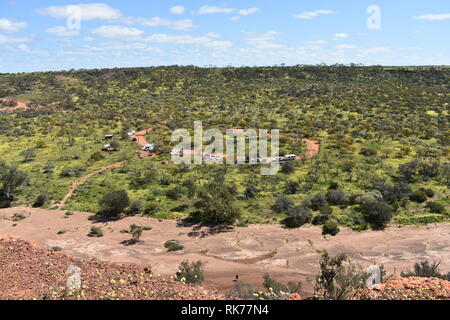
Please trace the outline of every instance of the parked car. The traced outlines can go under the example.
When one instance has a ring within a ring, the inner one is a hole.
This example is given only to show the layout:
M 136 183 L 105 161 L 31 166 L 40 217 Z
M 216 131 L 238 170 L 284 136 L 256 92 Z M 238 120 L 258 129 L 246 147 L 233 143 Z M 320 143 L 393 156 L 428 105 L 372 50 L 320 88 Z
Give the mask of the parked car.
M 296 155 L 292 154 L 293 155 L 287 155 L 283 157 L 284 159 L 284 161 L 291 161 L 296 160 Z

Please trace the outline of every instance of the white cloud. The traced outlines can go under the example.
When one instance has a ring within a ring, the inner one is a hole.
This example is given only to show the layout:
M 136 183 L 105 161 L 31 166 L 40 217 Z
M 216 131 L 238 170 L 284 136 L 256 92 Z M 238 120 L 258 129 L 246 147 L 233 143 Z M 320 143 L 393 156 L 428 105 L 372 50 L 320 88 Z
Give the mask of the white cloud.
M 367 55 L 384 53 L 388 53 L 392 52 L 392 49 L 389 47 L 385 47 L 379 46 L 381 47 L 375 47 L 364 49 L 363 48 L 360 52 L 361 55 Z
M 221 41 L 213 40 L 217 36 L 209 34 L 205 36 L 180 35 L 155 34 L 148 37 L 142 39 L 143 41 L 157 43 L 183 44 L 188 45 L 199 45 L 207 47 L 220 48 L 226 48 L 232 46 L 232 42 L 226 41 Z
M 232 13 L 236 11 L 236 9 L 232 8 L 225 8 L 214 6 L 210 6 L 206 5 L 199 8 L 196 12 L 196 13 L 201 15 L 205 14 L 220 13 Z
M 180 5 L 176 5 L 178 6 L 173 6 L 175 7 L 170 8 L 170 12 L 174 14 L 183 14 L 185 11 L 185 7 Z
M 310 19 L 316 17 L 320 15 L 326 15 L 333 14 L 334 12 L 330 10 L 314 10 L 316 11 L 311 11 L 303 12 L 295 15 L 293 16 L 299 19 Z
M 275 31 L 272 30 L 258 36 L 252 36 L 245 38 L 246 42 L 255 47 L 261 49 L 283 48 L 287 46 L 281 44 L 273 43 L 277 38 L 275 37 L 280 34 L 282 33 Z
M 94 3 L 92 4 L 81 4 L 75 5 L 57 6 L 53 6 L 38 10 L 41 15 L 49 16 L 54 18 L 65 19 L 72 17 L 78 9 L 81 14 L 81 20 L 87 21 L 90 20 L 113 20 L 118 19 L 122 17 L 122 13 L 118 10 L 107 5 L 103 3 Z
M 221 37 L 221 35 L 217 33 L 213 32 L 211 32 L 207 34 L 208 37 L 213 38 L 217 38 Z
M 240 19 L 243 16 L 247 16 L 253 14 L 254 14 L 260 11 L 260 9 L 256 7 L 252 7 L 252 8 L 238 10 L 237 13 L 237 15 L 232 17 L 231 20 L 235 21 Z
M 192 30 L 195 26 L 192 21 L 193 20 L 187 19 L 177 21 L 173 21 L 164 19 L 158 17 L 154 17 L 152 18 L 141 18 L 133 19 L 137 22 L 144 26 L 163 26 L 182 31 L 188 31 Z
M 47 33 L 59 36 L 76 36 L 80 34 L 79 30 L 73 29 L 74 30 L 70 30 L 65 27 L 61 26 L 56 26 L 58 27 L 49 28 L 45 30 Z
M 48 56 L 49 54 L 47 51 L 38 49 L 33 49 L 29 48 L 29 46 L 25 44 L 21 44 L 17 46 L 18 49 L 23 52 L 27 54 L 34 55 L 43 55 Z
M 446 14 L 428 14 L 420 16 L 412 17 L 415 19 L 431 20 L 434 21 L 439 20 L 450 19 L 450 13 Z
M 16 22 L 6 19 L 0 19 L 0 30 L 1 32 L 10 33 L 14 33 L 18 32 L 27 27 L 27 23 L 25 22 Z
M 256 7 L 251 7 L 253 8 L 243 9 L 239 10 L 238 13 L 241 16 L 246 16 L 252 14 L 254 14 L 260 11 L 260 9 Z
M 313 40 L 315 41 L 310 41 L 307 43 L 312 44 L 318 44 L 318 45 L 322 44 L 326 44 L 328 42 L 325 40 Z
M 96 29 L 92 30 L 92 33 L 98 36 L 104 37 L 107 38 L 119 38 L 128 37 L 135 38 L 141 36 L 143 33 L 143 31 L 138 29 L 129 27 L 116 26 L 110 25 L 112 26 L 102 26 Z
M 339 34 L 335 34 L 334 39 L 334 40 L 343 39 L 348 37 L 348 34 L 344 33 L 337 33 Z
M 32 40 L 29 38 L 13 38 L 5 36 L 0 34 L 0 44 L 11 43 L 18 43 L 29 42 Z
M 356 45 L 348 44 L 340 44 L 342 45 L 337 45 L 336 48 L 337 49 L 343 50 L 348 49 L 356 49 L 357 47 Z

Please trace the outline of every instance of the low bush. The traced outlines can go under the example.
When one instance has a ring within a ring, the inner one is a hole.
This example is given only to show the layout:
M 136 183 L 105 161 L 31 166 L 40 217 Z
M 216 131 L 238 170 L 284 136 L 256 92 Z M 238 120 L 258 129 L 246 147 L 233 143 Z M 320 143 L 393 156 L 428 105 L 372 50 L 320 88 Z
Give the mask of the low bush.
M 203 268 L 202 270 L 203 262 L 201 261 L 197 261 L 189 263 L 190 262 L 186 260 L 180 263 L 179 269 L 175 276 L 175 279 L 184 283 L 199 284 L 203 283 L 204 279 Z
M 304 206 L 300 205 L 301 206 L 296 206 L 289 209 L 287 215 L 288 213 L 288 217 L 284 219 L 283 223 L 286 227 L 291 228 L 297 228 L 303 225 L 311 222 L 312 218 L 312 214 L 310 209 Z
M 103 232 L 100 227 L 97 227 L 93 226 L 93 228 L 92 226 L 88 235 L 90 237 L 103 237 Z
M 340 231 L 340 229 L 337 222 L 332 220 L 327 220 L 322 227 L 322 233 L 323 235 L 327 235 L 328 234 L 333 236 L 337 235 Z
M 426 206 L 430 211 L 432 213 L 445 214 L 446 212 L 446 208 L 445 204 L 439 201 L 434 201 L 427 203 L 427 206 Z
M 169 251 L 179 251 L 184 249 L 184 246 L 180 241 L 176 240 L 169 240 L 165 242 L 164 247 Z
M 411 201 L 419 203 L 422 203 L 426 201 L 428 197 L 427 196 L 425 192 L 421 190 L 416 190 L 409 197 Z

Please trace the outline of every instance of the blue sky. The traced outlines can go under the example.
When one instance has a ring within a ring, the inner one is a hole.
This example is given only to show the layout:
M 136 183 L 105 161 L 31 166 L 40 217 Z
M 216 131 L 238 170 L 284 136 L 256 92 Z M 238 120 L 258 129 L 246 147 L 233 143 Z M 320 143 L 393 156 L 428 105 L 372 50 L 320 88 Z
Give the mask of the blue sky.
M 20 72 L 90 68 L 172 65 L 227 66 L 288 64 L 351 63 L 394 65 L 450 65 L 450 1 L 446 0 L 318 0 L 314 1 L 298 0 L 233 0 L 223 1 L 201 0 L 101 0 L 76 2 L 63 0 L 0 0 L 0 72 Z

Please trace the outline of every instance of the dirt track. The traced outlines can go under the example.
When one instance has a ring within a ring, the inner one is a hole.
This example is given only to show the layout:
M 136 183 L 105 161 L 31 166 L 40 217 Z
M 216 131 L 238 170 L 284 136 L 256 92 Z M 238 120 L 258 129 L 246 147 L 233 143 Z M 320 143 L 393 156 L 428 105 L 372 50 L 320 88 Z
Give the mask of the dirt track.
M 7 112 L 14 111 L 20 109 L 33 109 L 30 107 L 28 107 L 26 102 L 18 101 L 17 100 L 17 105 L 14 107 L 10 107 L 0 108 L 0 112 Z M 5 99 L 0 99 L 1 100 L 3 101 Z
M 303 279 L 305 292 L 311 293 L 311 285 L 305 281 L 307 277 L 312 277 L 317 271 L 319 256 L 315 249 L 326 249 L 332 253 L 344 252 L 350 255 L 353 260 L 365 267 L 371 263 L 384 264 L 389 273 L 399 274 L 401 270 L 410 269 L 415 262 L 425 259 L 442 261 L 441 271 L 450 272 L 450 224 L 442 224 L 425 227 L 414 227 L 392 228 L 382 232 L 370 231 L 359 233 L 344 229 L 335 237 L 323 237 L 319 227 L 304 227 L 294 230 L 288 230 L 276 225 L 253 225 L 243 228 L 237 228 L 225 233 L 211 234 L 204 228 L 200 229 L 190 226 L 178 226 L 176 221 L 151 219 L 140 217 L 131 217 L 115 222 L 93 224 L 88 218 L 92 214 L 77 212 L 68 218 L 64 218 L 64 211 L 27 208 L 9 208 L 0 210 L 0 236 L 11 235 L 34 241 L 41 245 L 49 247 L 57 246 L 63 248 L 64 252 L 81 257 L 96 257 L 112 261 L 150 264 L 155 272 L 164 275 L 173 275 L 182 259 L 206 261 L 205 272 L 207 282 L 222 289 L 232 287 L 235 274 L 239 274 L 242 281 L 260 285 L 263 273 L 269 272 L 284 282 Z M 124 246 L 121 242 L 130 238 L 130 235 L 118 232 L 134 224 L 153 227 L 151 231 L 144 232 L 141 245 Z M 186 248 L 181 252 L 166 252 L 163 243 L 172 239 L 182 240 Z M 101 226 L 105 234 L 103 238 L 87 238 L 91 225 Z M 5 219 L 9 218 L 15 213 L 22 213 L 30 216 L 13 227 L 14 222 Z M 57 235 L 59 230 L 66 230 L 65 234 Z
M 101 172 L 114 168 L 120 167 L 124 165 L 127 161 L 128 160 L 124 161 L 105 166 L 101 167 L 101 168 L 88 174 L 73 182 L 70 191 L 65 195 L 63 199 L 58 206 L 59 210 L 60 209 L 64 206 L 67 201 L 74 193 L 78 186 L 86 181 L 93 176 L 98 174 Z

